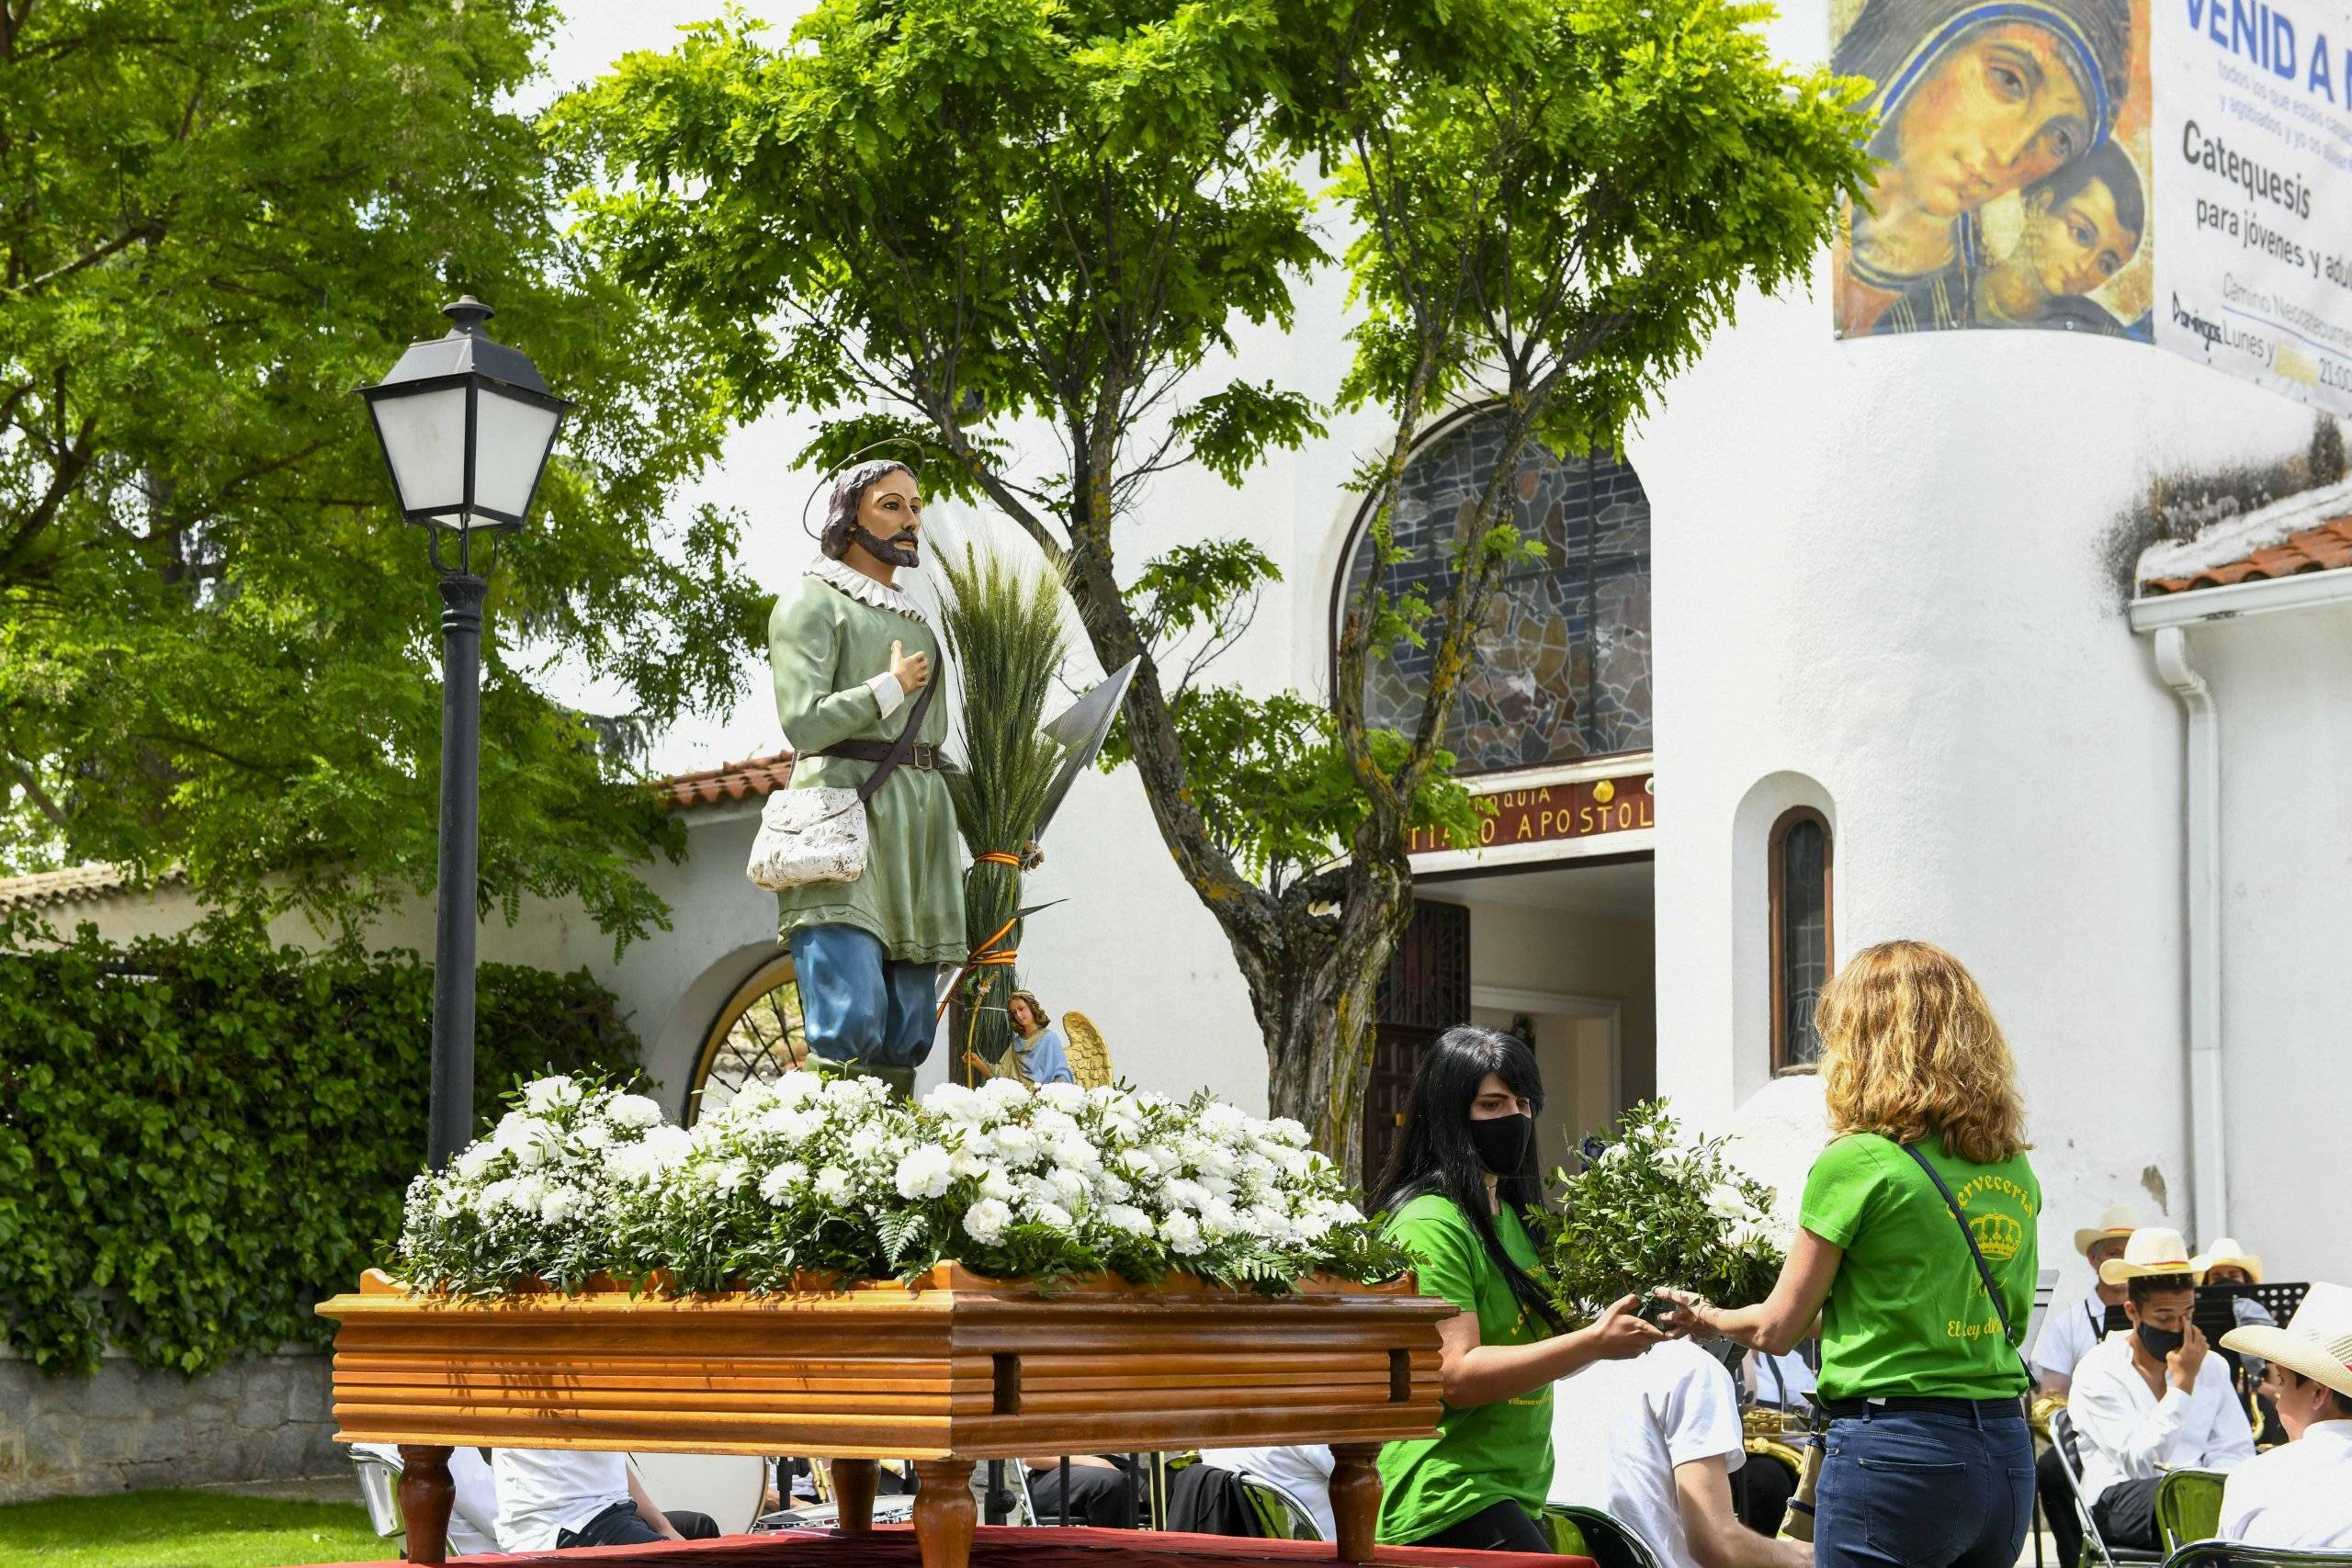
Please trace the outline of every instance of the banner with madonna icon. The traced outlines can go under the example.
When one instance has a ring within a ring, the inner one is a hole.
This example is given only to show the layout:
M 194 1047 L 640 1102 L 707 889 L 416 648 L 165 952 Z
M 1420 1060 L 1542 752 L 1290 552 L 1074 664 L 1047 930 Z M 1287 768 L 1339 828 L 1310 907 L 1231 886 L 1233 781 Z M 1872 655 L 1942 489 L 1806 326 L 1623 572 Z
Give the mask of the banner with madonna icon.
M 2352 412 L 2352 15 L 2339 0 L 1831 0 L 1834 67 L 1871 82 L 1876 182 L 1869 206 L 1853 209 L 1835 255 L 1835 330 L 1845 338 L 1941 331 L 2019 328 L 2064 331 L 2154 344 L 2321 407 Z

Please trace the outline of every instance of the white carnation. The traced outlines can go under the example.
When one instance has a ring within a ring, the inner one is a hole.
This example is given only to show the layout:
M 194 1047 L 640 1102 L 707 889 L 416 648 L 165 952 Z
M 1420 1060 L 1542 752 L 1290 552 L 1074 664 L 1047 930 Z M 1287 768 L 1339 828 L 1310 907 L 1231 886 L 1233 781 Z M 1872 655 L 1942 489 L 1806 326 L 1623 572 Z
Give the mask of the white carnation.
M 549 1076 L 534 1080 L 526 1086 L 523 1091 L 524 1103 L 528 1111 L 542 1114 L 578 1103 L 581 1098 L 581 1087 L 571 1077 L 560 1076 Z
M 944 1194 L 954 1179 L 953 1156 L 939 1144 L 930 1142 L 909 1152 L 898 1163 L 895 1179 L 899 1196 L 909 1199 L 933 1199 Z
M 848 1172 L 837 1166 L 828 1165 L 820 1170 L 815 1180 L 815 1189 L 819 1197 L 828 1203 L 838 1205 L 847 1201 L 851 1189 L 851 1180 Z
M 576 1188 L 556 1187 L 548 1191 L 540 1201 L 539 1217 L 548 1225 L 560 1224 L 579 1214 L 585 1206 L 585 1198 Z
M 773 1168 L 762 1179 L 758 1188 L 761 1197 L 772 1205 L 780 1205 L 793 1193 L 806 1184 L 808 1178 L 807 1168 L 798 1162 L 786 1160 Z
M 1181 1256 L 1196 1255 L 1204 1249 L 1204 1243 L 1199 1224 L 1192 1214 L 1180 1211 L 1170 1214 L 1161 1222 L 1160 1234 L 1173 1252 Z
M 1075 1222 L 1070 1213 L 1057 1204 L 1047 1201 L 1033 1201 L 1029 1206 L 1029 1216 L 1035 1222 L 1054 1229 L 1067 1232 L 1074 1228 Z
M 1012 1219 L 1012 1212 L 1006 1202 L 992 1197 L 985 1197 L 971 1205 L 964 1216 L 964 1227 L 973 1239 L 984 1245 L 992 1245 L 999 1240 Z
M 506 1151 L 494 1142 L 484 1141 L 472 1144 L 456 1160 L 457 1174 L 465 1180 L 475 1181 L 482 1178 L 493 1163 Z
M 1155 1229 L 1151 1217 L 1142 1210 L 1129 1204 L 1114 1202 L 1106 1205 L 1099 1212 L 1102 1221 L 1113 1228 L 1132 1235 L 1151 1236 Z
M 659 1103 L 648 1097 L 632 1093 L 615 1096 L 605 1109 L 605 1119 L 616 1127 L 632 1130 L 648 1129 L 662 1122 L 664 1118 Z
M 1036 1098 L 1044 1104 L 1062 1112 L 1075 1112 L 1087 1103 L 1087 1091 L 1073 1084 L 1057 1082 L 1037 1087 L 1035 1091 Z

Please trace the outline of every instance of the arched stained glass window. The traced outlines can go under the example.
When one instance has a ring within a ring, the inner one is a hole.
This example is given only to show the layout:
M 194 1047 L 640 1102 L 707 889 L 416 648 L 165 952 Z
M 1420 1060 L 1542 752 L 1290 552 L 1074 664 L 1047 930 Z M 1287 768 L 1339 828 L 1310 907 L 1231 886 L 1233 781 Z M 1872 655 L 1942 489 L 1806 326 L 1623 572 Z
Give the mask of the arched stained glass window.
M 1474 661 L 1457 692 L 1447 740 L 1464 774 L 1536 767 L 1651 746 L 1649 502 L 1634 470 L 1606 452 L 1566 458 L 1532 446 L 1520 459 L 1514 501 L 1517 526 L 1544 546 L 1544 559 L 1513 567 L 1491 603 Z M 1504 429 L 1498 413 L 1487 411 L 1460 419 L 1423 443 L 1409 460 L 1392 531 L 1402 558 L 1386 568 L 1392 593 L 1416 584 L 1438 605 L 1455 580 L 1452 549 L 1499 457 Z M 1430 626 L 1425 648 L 1399 647 L 1394 659 L 1375 658 L 1367 674 L 1367 714 L 1373 724 L 1410 733 L 1420 721 L 1439 627 Z M 1340 592 L 1351 595 L 1374 563 L 1372 544 L 1362 520 Z
M 784 953 L 771 960 L 741 985 L 721 1010 L 707 1037 L 685 1105 L 683 1124 L 692 1125 L 701 1114 L 718 1111 L 743 1089 L 755 1082 L 774 1082 L 807 1057 L 807 1043 L 791 956 Z
M 1769 842 L 1772 984 L 1772 1066 L 1776 1072 L 1810 1070 L 1819 1059 L 1820 1044 L 1815 1023 L 1815 1009 L 1833 970 L 1832 840 L 1826 818 L 1812 807 L 1799 807 L 1785 812 L 1775 823 Z

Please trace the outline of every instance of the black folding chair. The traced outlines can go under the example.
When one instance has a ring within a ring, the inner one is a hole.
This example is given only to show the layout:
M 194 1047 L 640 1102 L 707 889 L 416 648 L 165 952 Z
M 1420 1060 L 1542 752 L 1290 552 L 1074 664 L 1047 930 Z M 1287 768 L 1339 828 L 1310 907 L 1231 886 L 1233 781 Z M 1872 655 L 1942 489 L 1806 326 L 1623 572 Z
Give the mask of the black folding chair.
M 2110 1547 L 2105 1540 L 2094 1517 L 2091 1502 L 2083 1493 L 2077 1434 L 2068 1412 L 2062 1408 L 2052 1411 L 2050 1419 L 2051 1438 L 2061 1458 L 2061 1470 L 2083 1532 L 2082 1568 L 2090 1568 L 2095 1560 L 2111 1568 L 2119 1564 L 2164 1562 L 2164 1552 L 2127 1547 Z

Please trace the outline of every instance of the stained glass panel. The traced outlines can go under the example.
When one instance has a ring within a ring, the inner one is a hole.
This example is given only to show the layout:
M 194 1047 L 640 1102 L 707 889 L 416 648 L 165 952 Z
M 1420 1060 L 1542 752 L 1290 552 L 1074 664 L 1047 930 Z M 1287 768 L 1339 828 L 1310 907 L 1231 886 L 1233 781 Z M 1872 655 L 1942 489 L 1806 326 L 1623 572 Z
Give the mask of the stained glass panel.
M 1634 469 L 1604 452 L 1567 459 L 1533 446 L 1520 460 L 1513 497 L 1517 526 L 1544 547 L 1544 559 L 1512 568 L 1489 606 L 1470 670 L 1460 684 L 1448 727 L 1448 742 L 1464 774 L 1541 766 L 1651 746 L 1649 502 Z M 1401 558 L 1385 569 L 1392 594 L 1417 584 L 1432 604 L 1440 604 L 1455 579 L 1453 547 L 1502 450 L 1502 421 L 1481 414 L 1455 425 L 1415 453 L 1404 480 L 1393 529 Z M 1430 658 L 1443 628 L 1432 623 L 1424 648 L 1399 647 L 1394 659 L 1376 658 L 1367 675 L 1367 712 L 1372 723 L 1409 733 L 1418 726 L 1426 700 Z M 1351 594 L 1373 565 L 1369 537 L 1360 541 L 1347 581 Z
M 688 1101 L 687 1123 L 724 1107 L 743 1089 L 755 1082 L 775 1082 L 807 1055 L 806 1039 L 797 986 L 786 968 L 781 980 L 756 994 L 741 1010 L 723 1034 L 706 1049 L 706 1067 Z M 762 971 L 772 977 L 775 969 Z

